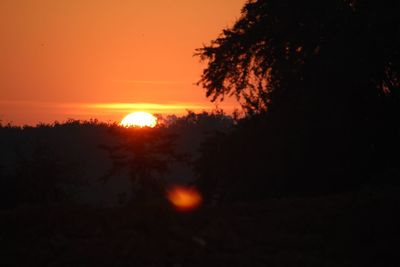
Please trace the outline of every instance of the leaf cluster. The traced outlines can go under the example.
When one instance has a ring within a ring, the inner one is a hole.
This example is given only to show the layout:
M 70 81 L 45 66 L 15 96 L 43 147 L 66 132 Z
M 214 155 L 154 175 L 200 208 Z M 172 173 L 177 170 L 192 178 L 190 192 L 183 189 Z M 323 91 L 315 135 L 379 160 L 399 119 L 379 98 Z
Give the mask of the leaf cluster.
M 382 93 L 399 95 L 400 52 L 400 20 L 398 14 L 400 7 L 397 1 L 378 1 L 366 0 L 362 1 L 334 0 L 323 1 L 313 0 L 300 1 L 286 0 L 258 0 L 249 2 L 244 6 L 240 19 L 230 28 L 224 29 L 221 35 L 202 48 L 198 49 L 195 54 L 208 63 L 199 82 L 206 90 L 206 94 L 213 101 L 229 96 L 235 96 L 249 113 L 265 111 L 274 101 L 303 94 L 305 90 L 335 90 L 342 95 L 349 94 L 368 94 L 368 86 L 373 96 Z M 361 87 L 363 91 L 356 91 Z

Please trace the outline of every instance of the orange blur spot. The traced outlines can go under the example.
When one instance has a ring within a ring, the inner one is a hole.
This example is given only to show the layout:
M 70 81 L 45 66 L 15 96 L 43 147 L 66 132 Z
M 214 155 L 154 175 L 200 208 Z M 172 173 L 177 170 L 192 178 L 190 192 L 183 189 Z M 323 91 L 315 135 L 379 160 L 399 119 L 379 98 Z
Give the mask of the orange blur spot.
M 202 197 L 200 193 L 194 188 L 187 187 L 181 186 L 173 186 L 167 193 L 167 197 L 172 204 L 178 211 L 185 212 L 193 210 L 197 208 L 201 205 L 202 201 Z

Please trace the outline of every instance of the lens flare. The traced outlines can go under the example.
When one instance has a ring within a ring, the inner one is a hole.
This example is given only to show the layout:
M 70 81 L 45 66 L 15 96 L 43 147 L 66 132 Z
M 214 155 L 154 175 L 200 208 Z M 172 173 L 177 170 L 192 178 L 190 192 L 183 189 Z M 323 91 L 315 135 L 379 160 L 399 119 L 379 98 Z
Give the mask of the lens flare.
M 151 114 L 146 112 L 133 112 L 124 117 L 120 123 L 121 126 L 128 127 L 155 127 L 157 124 L 157 118 Z
M 179 186 L 175 186 L 171 188 L 170 188 L 167 193 L 167 197 L 171 203 L 175 208 L 177 211 L 186 212 L 191 211 L 197 208 L 201 205 L 203 199 L 202 198 L 201 194 L 194 188 L 190 187 Z

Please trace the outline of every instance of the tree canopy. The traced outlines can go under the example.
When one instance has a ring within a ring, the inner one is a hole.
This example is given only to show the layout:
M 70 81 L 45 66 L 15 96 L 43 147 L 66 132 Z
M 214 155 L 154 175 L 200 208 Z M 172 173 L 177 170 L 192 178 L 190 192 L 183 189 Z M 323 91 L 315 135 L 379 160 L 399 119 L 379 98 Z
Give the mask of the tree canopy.
M 226 192 L 236 183 L 234 191 L 247 190 L 251 196 L 256 188 L 262 194 L 296 191 L 319 192 L 323 191 L 335 192 L 357 187 L 377 177 L 390 168 L 398 168 L 400 143 L 400 126 L 398 117 L 400 110 L 400 7 L 399 1 L 347 0 L 307 0 L 303 1 L 287 0 L 253 0 L 246 3 L 242 10 L 242 15 L 232 27 L 224 30 L 220 36 L 204 47 L 197 50 L 197 55 L 208 63 L 199 82 L 206 90 L 206 94 L 213 101 L 229 96 L 236 97 L 249 115 L 245 123 L 240 123 L 234 133 L 223 137 L 214 137 L 205 147 L 198 166 L 201 183 L 209 183 L 208 188 L 215 188 L 217 184 Z
M 248 112 L 257 112 L 264 111 L 280 99 L 300 94 L 304 94 L 304 90 L 335 90 L 339 95 L 354 94 L 374 97 L 383 94 L 399 95 L 400 51 L 400 31 L 399 2 L 392 0 L 383 1 L 361 0 L 330 0 L 326 1 L 310 0 L 303 1 L 283 0 L 257 0 L 247 2 L 243 9 L 240 19 L 230 28 L 223 30 L 222 34 L 208 45 L 197 50 L 197 54 L 208 64 L 199 82 L 207 91 L 207 96 L 213 100 L 222 99 L 228 95 L 237 97 Z

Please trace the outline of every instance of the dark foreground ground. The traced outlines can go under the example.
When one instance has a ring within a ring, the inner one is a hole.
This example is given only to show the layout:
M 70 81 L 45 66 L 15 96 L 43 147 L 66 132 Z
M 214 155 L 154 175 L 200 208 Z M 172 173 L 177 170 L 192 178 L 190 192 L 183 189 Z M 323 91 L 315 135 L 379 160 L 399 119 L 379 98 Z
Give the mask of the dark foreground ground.
M 28 206 L 1 212 L 0 257 L 0 265 L 38 266 L 250 266 L 400 266 L 400 258 L 396 255 L 399 251 L 399 221 L 395 219 L 400 207 L 399 190 L 390 190 L 378 192 L 370 192 L 309 198 L 297 198 L 275 199 L 254 203 L 240 203 L 210 207 L 204 207 L 191 214 L 178 214 L 166 206 L 157 204 L 114 208 L 94 208 L 78 206 L 44 208 Z

